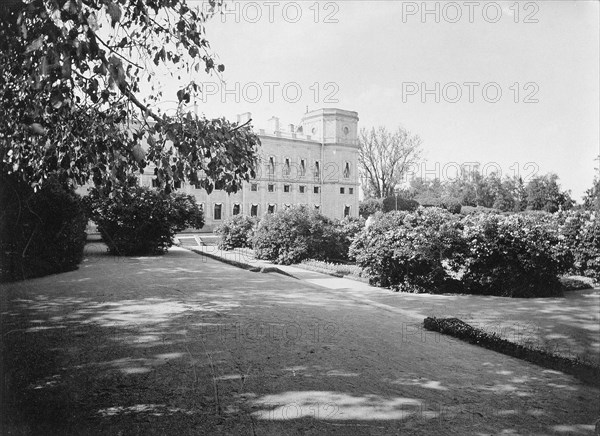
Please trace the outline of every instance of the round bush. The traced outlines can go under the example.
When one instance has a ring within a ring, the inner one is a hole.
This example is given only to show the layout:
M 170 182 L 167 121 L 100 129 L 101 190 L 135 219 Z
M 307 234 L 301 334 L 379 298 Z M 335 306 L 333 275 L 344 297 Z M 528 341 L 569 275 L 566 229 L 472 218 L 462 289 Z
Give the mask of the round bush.
M 565 212 L 559 212 L 557 215 L 559 238 L 568 251 L 572 258 L 572 266 L 571 271 L 576 274 L 587 276 L 593 278 L 597 281 L 600 281 L 600 214 L 594 211 L 578 210 L 572 210 Z
M 413 292 L 458 292 L 461 285 L 453 275 L 457 274 L 458 268 L 456 253 L 461 251 L 460 227 L 458 219 L 448 212 L 438 208 L 420 208 L 413 212 L 392 212 L 385 214 L 378 214 L 373 224 L 357 235 L 350 249 L 350 255 L 355 257 L 358 265 L 362 267 L 373 284 L 398 290 Z
M 123 185 L 115 188 L 110 194 L 93 187 L 87 199 L 91 217 L 96 222 L 104 242 L 108 245 L 110 252 L 116 255 L 136 255 L 163 254 L 173 243 L 173 238 L 176 233 L 187 228 L 201 228 L 204 224 L 204 217 L 193 196 L 178 194 L 170 194 L 144 187 Z
M 272 261 L 279 264 L 293 264 L 309 258 L 320 260 L 338 259 L 341 255 L 339 233 L 332 221 L 319 213 L 304 206 L 295 206 L 273 214 L 267 214 L 261 220 L 256 230 L 253 241 L 256 258 Z
M 555 252 L 555 247 L 559 245 L 558 234 L 552 230 L 546 217 L 518 214 L 507 215 L 485 214 L 467 215 L 463 220 L 463 236 L 467 249 L 464 260 L 464 274 L 462 278 L 466 291 L 475 294 L 493 295 L 513 297 L 544 297 L 560 295 L 563 289 L 557 276 L 566 271 L 567 261 L 562 262 Z
M 215 233 L 221 236 L 220 237 L 218 244 L 219 249 L 228 250 L 239 248 L 252 247 L 252 241 L 254 230 L 258 223 L 258 218 L 241 215 L 237 215 L 226 220 L 215 229 Z
M 2 281 L 21 280 L 76 269 L 82 259 L 86 238 L 85 230 L 88 220 L 81 198 L 70 188 L 65 187 L 54 177 L 45 180 L 40 190 L 36 192 L 28 185 L 14 175 L 2 174 L 0 182 L 0 202 L 3 208 L 0 220 L 0 276 Z

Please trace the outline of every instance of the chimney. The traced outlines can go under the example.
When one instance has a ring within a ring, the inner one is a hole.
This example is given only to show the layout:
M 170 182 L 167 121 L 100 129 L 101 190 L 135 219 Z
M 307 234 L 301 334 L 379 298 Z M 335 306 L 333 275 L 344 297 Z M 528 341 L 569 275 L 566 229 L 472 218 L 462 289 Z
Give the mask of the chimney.
M 280 131 L 279 122 L 279 118 L 274 116 L 268 120 L 269 129 L 273 132 L 278 132 Z

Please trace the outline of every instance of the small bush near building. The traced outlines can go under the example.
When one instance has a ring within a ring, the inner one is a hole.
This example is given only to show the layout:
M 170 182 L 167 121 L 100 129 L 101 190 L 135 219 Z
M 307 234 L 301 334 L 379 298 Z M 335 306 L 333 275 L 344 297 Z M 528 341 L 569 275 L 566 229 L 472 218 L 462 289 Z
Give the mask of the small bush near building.
M 456 252 L 461 252 L 460 221 L 447 211 L 437 208 L 420 208 L 414 212 L 392 212 L 377 216 L 372 225 L 357 235 L 350 249 L 350 255 L 356 258 L 357 265 L 364 269 L 371 282 L 376 285 L 409 292 L 458 292 L 461 284 L 452 276 L 458 272 Z
M 40 190 L 36 192 L 28 185 L 14 175 L 1 174 L 0 179 L 0 203 L 3 209 L 0 218 L 0 277 L 2 281 L 22 280 L 76 269 L 82 259 L 86 236 L 85 230 L 88 220 L 81 199 L 72 188 L 65 187 L 54 178 L 46 180 Z
M 339 257 L 340 249 L 339 233 L 332 221 L 319 213 L 304 206 L 295 206 L 272 214 L 265 215 L 261 220 L 256 230 L 253 242 L 256 258 L 268 260 L 278 264 L 293 264 L 309 258 L 321 260 L 327 260 Z
M 204 224 L 203 214 L 193 196 L 178 194 L 167 194 L 147 187 L 133 186 L 121 186 L 108 193 L 96 188 L 92 189 L 87 199 L 91 217 L 97 223 L 99 231 L 110 252 L 116 255 L 136 255 L 163 254 L 173 243 L 173 238 L 176 233 L 187 228 L 201 228 Z
M 215 233 L 221 236 L 218 243 L 218 248 L 224 250 L 230 250 L 236 248 L 241 248 L 252 247 L 252 241 L 254 230 L 258 223 L 258 219 L 254 217 L 250 217 L 245 215 L 235 215 L 225 221 L 215 229 Z

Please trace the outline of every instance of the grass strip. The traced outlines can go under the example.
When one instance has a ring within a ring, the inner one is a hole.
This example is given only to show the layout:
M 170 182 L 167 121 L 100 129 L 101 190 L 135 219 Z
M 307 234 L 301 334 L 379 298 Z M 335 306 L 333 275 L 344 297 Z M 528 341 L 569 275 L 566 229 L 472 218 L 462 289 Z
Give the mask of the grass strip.
M 457 318 L 445 318 L 427 317 L 424 321 L 424 329 L 450 335 L 466 342 L 486 348 L 503 354 L 522 359 L 546 368 L 560 371 L 574 376 L 580 380 L 591 385 L 600 386 L 600 367 L 576 358 L 570 358 L 554 354 L 547 351 L 532 348 L 506 340 L 495 333 L 490 333 L 472 326 Z

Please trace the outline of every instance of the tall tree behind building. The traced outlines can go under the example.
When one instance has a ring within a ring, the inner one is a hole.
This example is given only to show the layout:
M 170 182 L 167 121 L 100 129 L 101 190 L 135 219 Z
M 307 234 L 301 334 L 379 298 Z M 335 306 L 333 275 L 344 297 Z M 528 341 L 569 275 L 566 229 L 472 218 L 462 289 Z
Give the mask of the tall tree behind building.
M 414 169 L 421 158 L 421 140 L 418 135 L 414 135 L 401 127 L 392 132 L 383 127 L 373 128 L 369 130 L 363 128 L 359 135 L 359 143 L 360 149 L 358 162 L 363 182 L 363 191 L 366 197 L 377 198 L 384 198 L 394 195 L 394 188 L 401 183 L 409 172 Z

